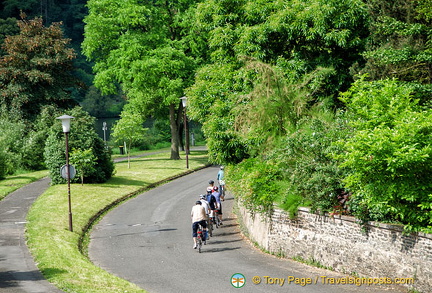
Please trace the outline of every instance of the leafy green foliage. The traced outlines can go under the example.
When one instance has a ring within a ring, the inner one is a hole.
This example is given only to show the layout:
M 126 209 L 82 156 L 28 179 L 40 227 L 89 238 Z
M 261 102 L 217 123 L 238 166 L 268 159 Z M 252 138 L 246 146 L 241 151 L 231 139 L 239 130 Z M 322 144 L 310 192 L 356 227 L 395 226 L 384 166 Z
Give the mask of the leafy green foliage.
M 292 205 L 305 204 L 311 207 L 313 211 L 319 211 L 320 213 L 333 212 L 334 207 L 339 204 L 339 200 L 344 190 L 341 180 L 344 174 L 337 163 L 330 155 L 341 152 L 341 148 L 333 145 L 334 140 L 345 138 L 349 133 L 349 129 L 345 126 L 342 117 L 334 119 L 330 113 L 319 116 L 317 113 L 313 118 L 303 120 L 300 127 L 292 133 L 281 138 L 278 144 L 272 151 L 270 159 L 277 167 L 283 175 L 282 179 L 284 182 L 285 187 L 281 194 L 279 201 L 282 207 L 293 212 Z
M 397 78 L 402 81 L 412 82 L 423 85 L 430 84 L 431 80 L 430 68 L 432 60 L 431 42 L 432 30 L 432 25 L 430 17 L 430 0 L 418 0 L 414 1 L 396 0 L 375 0 L 369 1 L 369 13 L 373 21 L 371 27 L 371 34 L 369 43 L 366 50 L 363 54 L 367 62 L 365 67 L 360 71 L 363 73 L 368 73 L 372 79 Z
M 345 150 L 336 157 L 342 161 L 342 167 L 347 169 L 349 173 L 344 182 L 353 194 L 355 204 L 352 208 L 354 213 L 358 217 L 366 220 L 389 221 L 397 221 L 406 225 L 406 229 L 416 230 L 432 226 L 432 216 L 431 201 L 432 185 L 429 179 L 432 169 L 432 150 L 430 143 L 432 132 L 432 111 L 422 111 L 411 97 L 412 89 L 394 80 L 387 80 L 368 83 L 360 79 L 353 85 L 352 89 L 343 95 L 344 100 L 349 108 L 352 124 L 356 130 L 350 138 L 339 143 Z
M 203 129 L 208 141 L 210 160 L 219 164 L 234 163 L 262 151 L 262 146 L 272 141 L 276 136 L 288 133 L 308 108 L 316 104 L 324 104 L 331 107 L 337 104 L 336 95 L 339 90 L 348 87 L 351 77 L 347 73 L 353 64 L 361 61 L 360 51 L 364 48 L 368 22 L 367 9 L 361 1 L 352 0 L 340 1 L 233 1 L 214 1 L 208 0 L 200 3 L 197 7 L 195 15 L 196 26 L 200 31 L 199 37 L 208 42 L 208 49 L 203 58 L 209 62 L 197 71 L 194 85 L 185 92 L 190 99 L 189 113 L 203 125 Z
M 133 145 L 138 141 L 143 139 L 145 133 L 148 129 L 143 127 L 143 120 L 141 115 L 124 111 L 121 115 L 121 119 L 117 121 L 113 127 L 113 131 L 112 135 L 118 143 L 122 144 L 124 142 L 126 143 L 126 147 L 128 155 L 128 165 L 130 168 L 130 151 Z
M 276 182 L 280 179 L 280 174 L 277 168 L 270 163 L 256 158 L 251 158 L 231 167 L 227 171 L 228 185 L 229 183 L 230 188 L 240 199 L 249 210 L 253 212 L 262 212 L 267 213 L 271 211 L 273 207 L 273 203 L 279 192 L 279 186 Z
M 9 35 L 14 35 L 19 33 L 19 28 L 17 24 L 17 20 L 14 18 L 9 18 L 11 17 L 4 19 L 0 19 L 0 47 L 3 47 L 5 37 Z M 5 53 L 3 49 L 0 49 L 0 55 L 4 55 L 6 52 Z
M 193 71 L 196 66 L 195 59 L 191 55 L 187 43 L 183 38 L 190 25 L 188 19 L 183 19 L 193 2 L 189 1 L 171 2 L 167 1 L 135 1 L 92 0 L 88 2 L 89 14 L 85 19 L 85 39 L 83 43 L 83 52 L 87 57 L 95 62 L 94 70 L 96 74 L 94 84 L 104 93 L 115 93 L 117 84 L 121 85 L 135 111 L 139 111 L 142 116 L 150 115 L 170 117 L 172 142 L 172 159 L 179 159 L 179 127 L 181 114 L 179 98 L 184 95 L 184 89 L 193 83 Z
M 2 164 L 5 175 L 9 175 L 14 173 L 17 169 L 21 168 L 21 150 L 24 143 L 24 139 L 23 139 L 26 135 L 26 128 L 24 123 L 20 121 L 12 121 L 8 118 L 3 116 L 0 120 L 0 147 L 2 154 L 3 160 Z
M 89 183 L 104 182 L 110 178 L 114 172 L 114 166 L 109 149 L 106 148 L 102 139 L 98 137 L 94 129 L 94 118 L 89 115 L 78 106 L 73 109 L 65 113 L 76 118 L 71 120 L 71 128 L 69 136 L 69 149 L 84 151 L 92 148 L 93 155 L 96 159 L 96 163 L 93 168 L 86 173 L 84 180 Z M 50 171 L 50 175 L 53 185 L 66 182 L 60 175 L 60 167 L 65 164 L 65 144 L 64 135 L 62 131 L 61 123 L 59 121 L 51 127 L 47 140 L 44 154 L 46 165 Z M 78 181 L 79 177 L 73 180 Z
M 59 22 L 48 27 L 44 27 L 40 18 L 32 20 L 22 20 L 17 23 L 20 28 L 20 35 L 8 36 L 5 41 L 4 48 L 7 54 L 0 58 L 0 93 L 2 97 L 0 101 L 0 109 L 16 119 L 23 118 L 27 120 L 34 120 L 41 110 L 44 105 L 55 105 L 60 108 L 67 108 L 74 104 L 69 95 L 69 88 L 76 86 L 75 79 L 71 76 L 72 66 L 72 61 L 75 57 L 74 51 L 67 47 L 69 41 L 64 38 Z
M 77 175 L 79 175 L 81 179 L 81 183 L 83 186 L 84 182 L 84 178 L 86 174 L 90 173 L 95 171 L 94 167 L 96 164 L 96 159 L 93 153 L 93 149 L 92 148 L 84 150 L 76 149 L 75 149 L 71 152 L 70 157 L 70 164 L 75 166 L 77 170 Z

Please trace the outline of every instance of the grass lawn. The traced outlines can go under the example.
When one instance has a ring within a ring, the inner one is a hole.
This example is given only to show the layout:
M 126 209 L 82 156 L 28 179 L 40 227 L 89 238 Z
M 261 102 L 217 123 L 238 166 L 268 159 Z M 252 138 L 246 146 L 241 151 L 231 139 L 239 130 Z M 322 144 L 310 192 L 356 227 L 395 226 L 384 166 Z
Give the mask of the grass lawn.
M 2 200 L 7 195 L 20 188 L 30 183 L 38 180 L 47 176 L 48 176 L 48 171 L 46 170 L 42 170 L 44 171 L 37 171 L 29 173 L 21 174 L 12 176 L 8 176 L 8 177 L 2 180 L 0 180 L 0 200 Z
M 26 233 L 29 248 L 40 270 L 49 281 L 65 292 L 145 292 L 137 286 L 110 274 L 92 264 L 89 260 L 78 248 L 85 229 L 91 218 L 100 213 L 106 207 L 120 198 L 130 195 L 139 194 L 144 188 L 168 178 L 178 176 L 186 172 L 185 160 L 169 161 L 169 152 L 131 160 L 131 169 L 127 168 L 127 161 L 116 163 L 116 174 L 107 182 L 103 184 L 72 184 L 71 189 L 73 224 L 73 232 L 69 232 L 67 184 L 51 186 L 44 194 L 40 196 L 30 209 L 27 220 Z M 196 169 L 207 165 L 207 151 L 191 151 L 189 158 L 190 169 Z

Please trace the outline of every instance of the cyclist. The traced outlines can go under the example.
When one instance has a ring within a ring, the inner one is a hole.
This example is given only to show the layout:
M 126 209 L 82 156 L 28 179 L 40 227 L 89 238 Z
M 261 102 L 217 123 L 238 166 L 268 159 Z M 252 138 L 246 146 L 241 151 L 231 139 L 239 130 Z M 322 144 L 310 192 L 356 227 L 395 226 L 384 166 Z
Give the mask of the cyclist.
M 219 183 L 220 192 L 222 196 L 222 201 L 224 200 L 225 192 L 225 188 L 224 171 L 224 166 L 221 166 L 219 172 L 218 170 L 217 179 Z
M 213 180 L 209 180 L 209 186 L 207 188 L 207 192 L 211 191 L 212 192 L 214 188 L 214 181 Z
M 206 214 L 207 218 L 206 219 L 207 223 L 207 227 L 210 228 L 209 224 L 210 208 L 209 204 L 206 199 L 206 197 L 203 193 L 201 196 L 200 194 L 200 200 L 202 204 L 202 205 L 205 209 Z M 205 234 L 205 240 L 209 240 L 209 234 L 206 229 Z
M 208 187 L 207 190 L 206 200 L 209 204 L 210 210 L 210 215 L 209 215 L 212 220 L 214 216 L 214 211 L 215 211 L 217 207 L 217 203 L 216 198 L 213 196 L 212 191 L 213 193 L 213 188 Z
M 213 193 L 213 188 L 209 189 L 208 187 L 207 190 L 206 200 L 208 203 L 211 211 L 216 210 L 217 206 L 217 202 L 216 199 L 212 193 Z
M 197 235 L 198 225 L 201 225 L 205 231 L 207 227 L 206 222 L 207 217 L 205 212 L 205 208 L 202 206 L 202 202 L 198 200 L 192 208 L 191 212 L 192 226 L 192 234 L 194 243 L 193 248 L 196 249 L 197 247 Z
M 217 186 L 215 186 L 213 191 L 212 194 L 215 198 L 216 200 L 216 208 L 218 212 L 219 224 L 222 225 L 222 206 L 221 201 L 222 195 L 220 194 Z

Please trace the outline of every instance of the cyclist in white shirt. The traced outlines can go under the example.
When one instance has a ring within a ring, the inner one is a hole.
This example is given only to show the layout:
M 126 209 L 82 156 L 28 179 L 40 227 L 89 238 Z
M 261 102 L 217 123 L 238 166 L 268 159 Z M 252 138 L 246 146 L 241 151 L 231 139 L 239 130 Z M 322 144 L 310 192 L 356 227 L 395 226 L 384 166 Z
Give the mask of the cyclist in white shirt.
M 205 212 L 205 208 L 202 206 L 202 202 L 198 200 L 194 206 L 193 206 L 191 211 L 192 227 L 192 234 L 194 243 L 193 248 L 196 249 L 197 247 L 197 235 L 198 225 L 202 226 L 205 231 L 207 227 L 206 219 L 207 221 L 207 216 Z

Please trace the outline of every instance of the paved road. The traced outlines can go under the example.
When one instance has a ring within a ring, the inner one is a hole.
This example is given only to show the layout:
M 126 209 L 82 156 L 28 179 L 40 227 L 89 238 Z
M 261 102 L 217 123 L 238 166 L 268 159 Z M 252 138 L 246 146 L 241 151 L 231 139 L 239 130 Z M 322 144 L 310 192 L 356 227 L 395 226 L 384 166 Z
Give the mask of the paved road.
M 62 292 L 47 281 L 44 278 L 36 266 L 29 252 L 25 242 L 24 229 L 27 212 L 33 201 L 49 187 L 50 181 L 48 178 L 44 178 L 28 185 L 10 194 L 0 202 L 0 293 L 22 293 L 26 292 L 35 293 L 39 292 L 46 293 Z
M 235 216 L 231 210 L 234 200 L 230 195 L 225 202 L 224 226 L 215 231 L 215 235 L 204 248 L 201 254 L 192 248 L 190 210 L 200 193 L 204 193 L 208 179 L 215 179 L 218 168 L 207 168 L 154 189 L 128 201 L 107 214 L 95 228 L 91 235 L 91 241 L 88 254 L 95 264 L 112 273 L 130 281 L 151 292 L 190 292 L 201 288 L 205 292 L 261 292 L 393 292 L 396 290 L 387 288 L 346 285 L 312 285 L 306 286 L 287 284 L 286 278 L 290 276 L 315 279 L 321 276 L 336 277 L 345 277 L 344 275 L 303 265 L 289 260 L 282 260 L 265 254 L 252 247 L 241 235 Z M 245 276 L 247 282 L 241 290 L 231 286 L 231 277 L 238 272 Z M 286 279 L 283 286 L 266 284 L 264 276 Z M 262 276 L 262 283 L 255 286 L 251 280 L 253 276 Z

